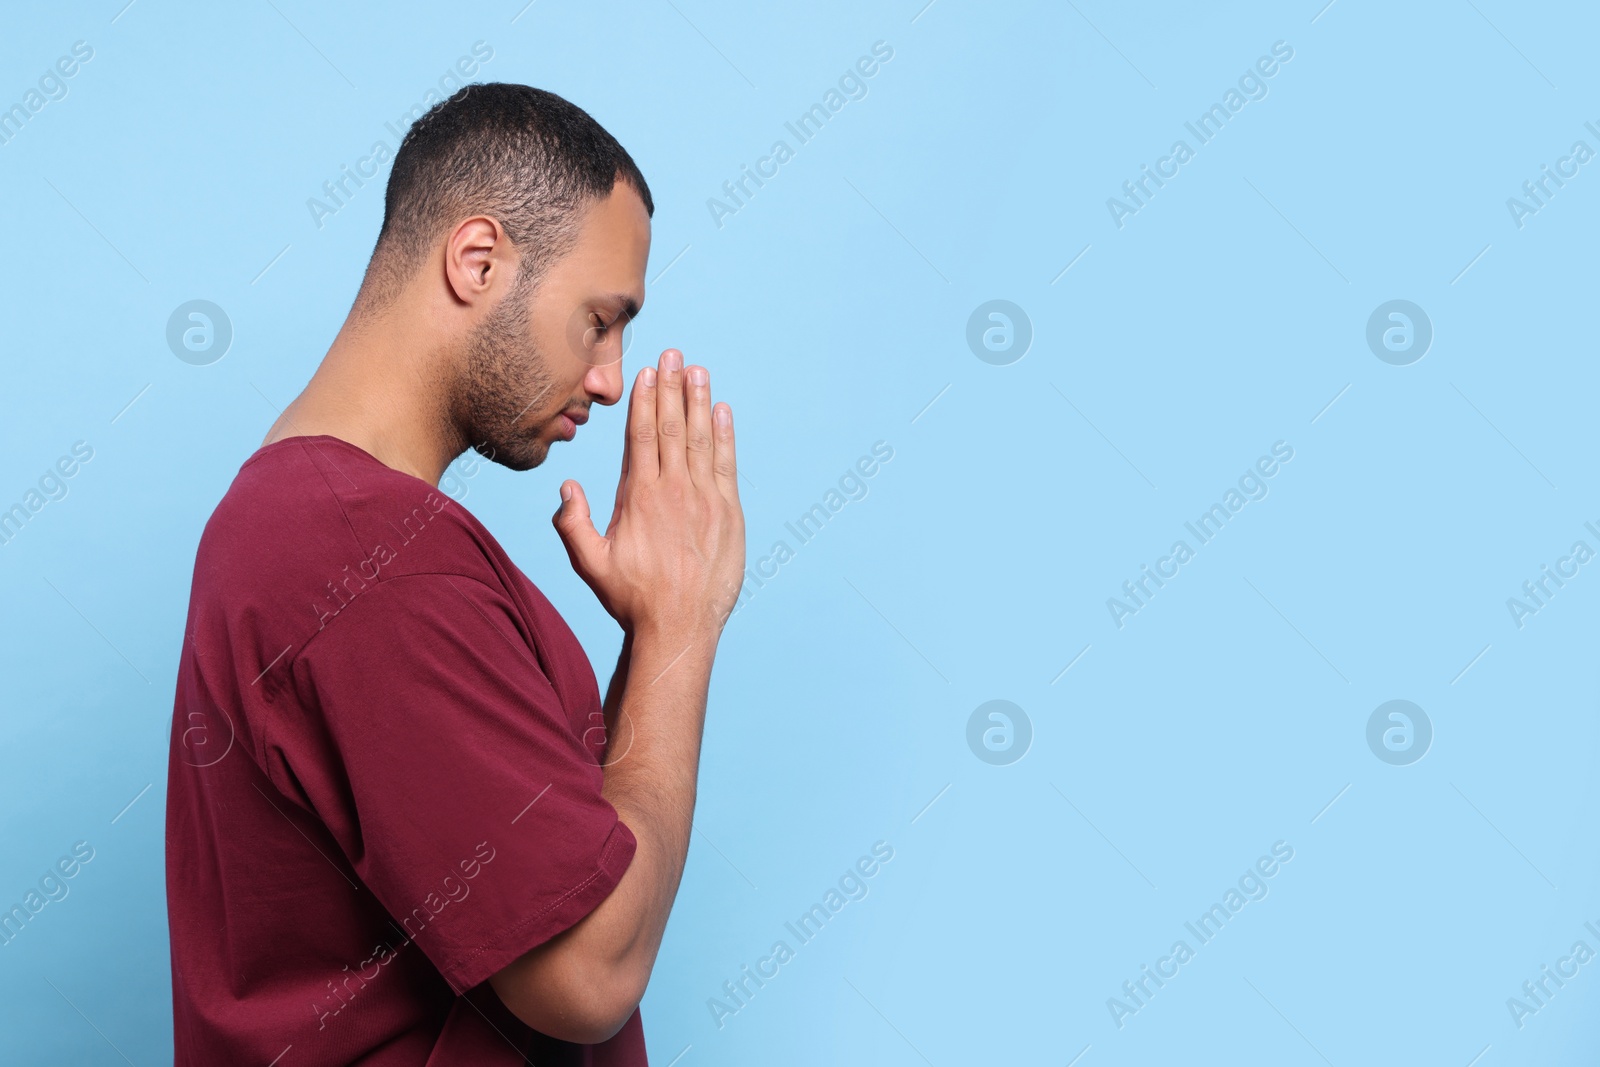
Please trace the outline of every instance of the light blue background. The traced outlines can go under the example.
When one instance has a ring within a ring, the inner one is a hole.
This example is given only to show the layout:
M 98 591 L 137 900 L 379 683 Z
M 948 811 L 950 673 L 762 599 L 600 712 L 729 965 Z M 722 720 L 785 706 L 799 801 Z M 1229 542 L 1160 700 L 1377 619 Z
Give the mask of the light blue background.
M 710 1064 L 1581 1064 L 1600 1054 L 1600 962 L 1591 962 L 1519 1030 L 1505 1003 L 1599 924 L 1594 633 L 1600 565 L 1590 564 L 1519 630 L 1505 603 L 1600 521 L 1595 455 L 1594 246 L 1600 163 L 1590 163 L 1519 230 L 1505 203 L 1600 121 L 1593 12 L 1578 4 L 1231 4 L 718 3 L 399 5 L 114 1 L 19 8 L 0 39 L 0 105 L 15 101 L 79 39 L 95 56 L 0 152 L 7 255 L 0 507 L 11 505 L 78 439 L 95 456 L 0 554 L 3 612 L 0 903 L 11 904 L 78 839 L 96 856 L 0 955 L 0 1016 L 8 1063 L 170 1062 L 171 1012 L 163 874 L 163 794 L 173 686 L 196 538 L 238 467 L 311 373 L 346 313 L 382 217 L 381 178 L 317 228 L 305 201 L 368 149 L 477 40 L 495 49 L 478 78 L 528 82 L 568 96 L 608 126 L 641 165 L 657 201 L 647 303 L 626 368 L 672 344 L 706 365 L 737 417 L 752 565 L 880 439 L 895 457 L 733 617 L 713 680 L 693 849 L 643 1013 L 653 1063 Z M 621 409 L 599 410 L 587 428 L 534 473 L 481 469 L 461 497 L 572 622 L 606 683 L 620 636 L 568 564 L 548 520 L 565 476 L 609 502 L 620 451 Z M 1117 628 L 1105 604 L 1280 439 L 1295 457 L 1139 614 Z M 880 839 L 895 859 L 720 1030 L 706 1004 Z M 1295 859 L 1121 1029 L 1106 1005 L 1280 839 Z M 877 40 L 894 58 L 735 215 L 715 224 L 705 202 L 755 160 Z M 236 332 L 227 356 L 207 367 L 180 362 L 163 340 L 168 314 L 195 297 L 222 305 Z M 1423 306 L 1436 334 L 1420 362 L 1392 367 L 1366 348 L 1367 316 L 1391 298 Z M 1436 736 L 1420 762 L 1392 767 L 1366 747 L 1367 716 L 1396 697 L 1424 707 Z M 967 316 L 991 298 L 1024 307 L 1035 335 L 1021 361 L 994 367 L 966 347 Z M 1021 761 L 993 767 L 967 749 L 967 716 L 991 698 L 1022 706 L 1034 735 Z M 1183 130 L 1279 40 L 1294 56 L 1207 146 Z M 1119 230 L 1105 202 L 1181 137 L 1197 155 Z

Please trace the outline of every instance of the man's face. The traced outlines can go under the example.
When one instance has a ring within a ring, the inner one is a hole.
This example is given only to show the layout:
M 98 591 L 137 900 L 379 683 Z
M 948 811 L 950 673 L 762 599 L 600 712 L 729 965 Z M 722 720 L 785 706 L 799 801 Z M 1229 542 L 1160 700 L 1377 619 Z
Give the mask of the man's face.
M 521 275 L 469 337 L 465 371 L 456 409 L 471 446 L 487 457 L 514 470 L 527 470 L 544 462 L 553 441 L 570 439 L 593 403 L 613 405 L 623 396 L 622 355 L 624 328 L 642 305 L 651 223 L 637 192 L 620 181 L 606 197 L 589 201 L 580 214 L 578 234 L 571 249 L 552 264 L 535 288 Z

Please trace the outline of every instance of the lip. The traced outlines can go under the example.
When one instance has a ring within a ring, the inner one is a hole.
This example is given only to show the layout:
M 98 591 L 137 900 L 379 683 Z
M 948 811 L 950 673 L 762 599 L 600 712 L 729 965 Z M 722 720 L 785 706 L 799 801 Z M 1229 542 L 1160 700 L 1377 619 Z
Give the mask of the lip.
M 579 419 L 562 412 L 559 418 L 558 425 L 558 436 L 564 440 L 572 440 L 575 436 Z

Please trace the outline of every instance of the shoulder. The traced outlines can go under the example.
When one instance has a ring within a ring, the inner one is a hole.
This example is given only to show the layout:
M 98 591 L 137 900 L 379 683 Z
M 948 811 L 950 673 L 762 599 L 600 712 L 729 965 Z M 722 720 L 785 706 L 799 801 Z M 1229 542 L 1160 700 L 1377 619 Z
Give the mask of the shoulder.
M 460 566 L 465 577 L 494 581 L 478 562 L 500 551 L 486 531 L 465 509 L 429 483 L 386 466 L 355 446 L 331 437 L 287 438 L 259 450 L 247 459 L 205 526 L 196 564 L 230 593 L 281 592 L 311 580 L 320 588 L 350 573 L 365 574 L 368 580 L 405 573 L 449 572 Z
M 289 438 L 262 448 L 246 460 L 204 529 L 196 556 L 190 611 L 197 634 L 209 632 L 235 645 L 258 646 L 269 660 L 281 651 L 292 653 L 360 595 L 396 577 L 431 575 L 455 576 L 511 595 L 525 581 L 488 532 L 465 508 L 425 481 L 387 467 L 354 445 L 329 437 Z

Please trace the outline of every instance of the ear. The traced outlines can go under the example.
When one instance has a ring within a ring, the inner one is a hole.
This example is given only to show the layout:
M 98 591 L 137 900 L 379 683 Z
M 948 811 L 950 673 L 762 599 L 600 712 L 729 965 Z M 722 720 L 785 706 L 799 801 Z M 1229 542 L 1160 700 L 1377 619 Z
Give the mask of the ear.
M 448 284 L 458 300 L 465 304 L 474 305 L 490 298 L 497 288 L 508 284 L 515 269 L 514 255 L 509 240 L 499 222 L 491 217 L 479 215 L 463 220 L 450 235 L 445 248 L 445 271 Z

